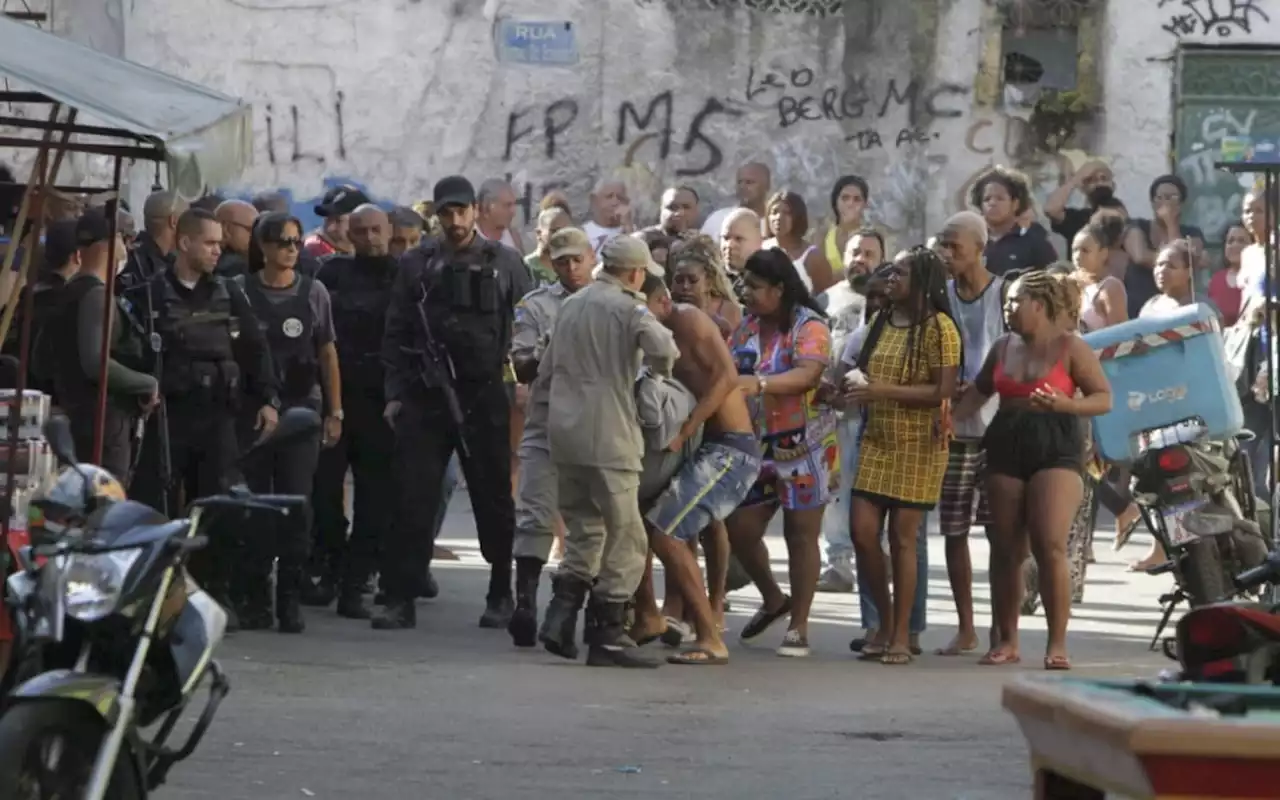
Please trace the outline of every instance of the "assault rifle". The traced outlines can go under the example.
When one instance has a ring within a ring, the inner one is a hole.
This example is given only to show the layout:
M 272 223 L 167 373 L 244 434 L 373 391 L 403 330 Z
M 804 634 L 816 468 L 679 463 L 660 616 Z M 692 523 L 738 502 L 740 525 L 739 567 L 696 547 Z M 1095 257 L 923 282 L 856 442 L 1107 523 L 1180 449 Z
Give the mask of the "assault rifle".
M 421 357 L 422 378 L 427 387 L 432 388 L 431 375 L 437 375 L 440 379 L 440 388 L 443 392 L 451 422 L 457 431 L 458 452 L 464 460 L 470 456 L 465 436 L 464 427 L 465 418 L 456 389 L 456 370 L 450 354 L 435 341 L 427 318 L 425 307 L 428 292 L 424 291 L 423 297 L 416 305 L 423 336 L 423 349 L 411 352 Z

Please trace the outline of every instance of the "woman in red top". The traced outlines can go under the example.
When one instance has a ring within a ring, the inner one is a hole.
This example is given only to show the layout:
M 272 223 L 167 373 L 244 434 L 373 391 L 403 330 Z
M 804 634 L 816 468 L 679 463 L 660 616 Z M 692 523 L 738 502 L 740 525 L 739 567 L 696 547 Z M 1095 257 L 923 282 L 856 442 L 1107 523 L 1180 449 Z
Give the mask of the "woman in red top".
M 1234 324 L 1239 316 L 1242 294 L 1239 278 L 1241 263 L 1241 255 L 1245 247 L 1253 243 L 1253 238 L 1243 224 L 1237 221 L 1228 225 L 1223 236 L 1224 247 L 1222 268 L 1213 275 L 1208 286 L 1208 296 L 1223 316 L 1223 326 L 1228 327 Z
M 1069 531 L 1081 502 L 1085 428 L 1080 418 L 1106 414 L 1111 408 L 1111 391 L 1095 352 L 1065 322 L 1080 306 L 1080 286 L 1068 277 L 1037 270 L 1018 277 L 1009 290 L 1004 313 L 1011 332 L 994 343 L 976 380 L 964 391 L 956 410 L 956 419 L 975 414 L 992 394 L 1000 394 L 1000 406 L 982 441 L 986 452 L 987 493 L 991 518 L 992 600 L 996 642 L 980 662 L 988 666 L 1019 663 L 1018 622 L 1023 588 L 1022 567 L 1029 545 L 1037 564 L 1049 635 L 1044 665 L 1046 669 L 1070 669 L 1064 641 L 1072 599 L 1066 548 Z

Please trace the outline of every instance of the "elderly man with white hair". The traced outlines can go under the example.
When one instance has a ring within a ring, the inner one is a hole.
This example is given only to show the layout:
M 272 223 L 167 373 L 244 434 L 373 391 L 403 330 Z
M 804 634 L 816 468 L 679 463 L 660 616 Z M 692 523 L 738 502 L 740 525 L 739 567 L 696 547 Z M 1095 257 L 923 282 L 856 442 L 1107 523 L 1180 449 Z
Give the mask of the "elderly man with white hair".
M 956 422 L 938 508 L 941 531 L 944 537 L 948 574 L 959 617 L 959 630 L 952 642 L 937 652 L 942 655 L 955 655 L 973 650 L 979 645 L 973 617 L 972 572 L 968 541 L 971 526 L 975 521 L 985 526 L 990 521 L 981 484 L 985 456 L 980 442 L 999 402 L 993 397 L 979 414 Z M 951 276 L 947 289 L 953 317 L 964 345 L 958 393 L 977 377 L 991 347 L 1005 332 L 1003 301 L 1006 289 L 1004 278 L 992 274 L 987 268 L 984 252 L 988 242 L 988 227 L 983 217 L 972 211 L 961 211 L 950 218 L 939 235 L 937 246 Z

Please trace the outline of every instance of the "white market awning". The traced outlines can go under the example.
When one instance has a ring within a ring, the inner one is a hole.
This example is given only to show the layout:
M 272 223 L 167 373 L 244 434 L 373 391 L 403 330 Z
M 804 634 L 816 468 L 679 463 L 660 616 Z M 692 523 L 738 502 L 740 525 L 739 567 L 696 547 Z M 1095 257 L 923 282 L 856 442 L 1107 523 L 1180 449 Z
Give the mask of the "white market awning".
M 250 163 L 252 154 L 251 106 L 204 87 L 122 59 L 118 59 L 24 23 L 0 15 L 0 73 L 22 88 L 78 110 L 80 117 L 148 142 L 158 151 L 150 157 L 164 161 L 169 169 L 169 187 L 192 199 L 200 195 L 205 188 L 232 184 Z M 77 150 L 73 140 L 68 149 Z

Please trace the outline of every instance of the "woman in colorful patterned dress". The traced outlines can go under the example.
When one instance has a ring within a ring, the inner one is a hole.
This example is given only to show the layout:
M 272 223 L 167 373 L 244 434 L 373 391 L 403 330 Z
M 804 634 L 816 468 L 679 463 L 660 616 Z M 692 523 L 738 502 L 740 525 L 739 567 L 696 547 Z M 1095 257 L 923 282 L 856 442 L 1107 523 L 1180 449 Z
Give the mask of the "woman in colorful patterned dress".
M 764 460 L 759 477 L 740 508 L 726 521 L 733 551 L 761 593 L 764 604 L 743 629 L 740 637 L 746 644 L 758 639 L 780 618 L 790 615 L 790 626 L 777 653 L 782 656 L 803 657 L 810 654 L 806 627 L 820 569 L 819 539 L 824 509 L 840 480 L 835 410 L 816 402 L 816 391 L 831 359 L 831 337 L 827 320 L 801 279 L 789 255 L 773 247 L 750 256 L 743 271 L 746 316 L 728 342 L 762 443 Z M 782 507 L 793 598 L 784 594 L 773 576 L 763 536 L 778 507 Z
M 917 533 L 925 512 L 937 506 L 947 462 L 950 433 L 950 399 L 954 393 L 963 352 L 959 332 L 951 317 L 946 285 L 947 272 L 937 253 L 925 247 L 915 247 L 896 258 L 886 286 L 891 306 L 873 319 L 857 361 L 865 379 L 846 390 L 845 398 L 863 405 L 865 414 L 857 476 L 854 481 L 851 524 L 859 574 L 866 579 L 883 623 L 863 649 L 860 658 L 894 666 L 911 662 L 909 622 L 918 578 L 916 563 Z M 892 603 L 880 533 L 886 513 L 893 571 Z

